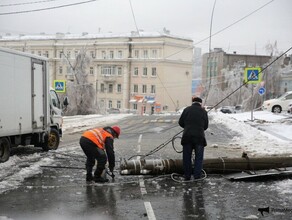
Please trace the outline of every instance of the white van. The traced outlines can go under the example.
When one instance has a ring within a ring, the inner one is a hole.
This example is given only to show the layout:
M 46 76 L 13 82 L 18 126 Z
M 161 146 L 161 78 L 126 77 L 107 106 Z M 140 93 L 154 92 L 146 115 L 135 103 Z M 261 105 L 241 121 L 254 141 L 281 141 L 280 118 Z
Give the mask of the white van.
M 265 110 L 270 111 L 276 113 L 280 113 L 283 111 L 288 111 L 288 107 L 289 105 L 292 101 L 292 91 L 289 91 L 287 92 L 278 98 L 264 101 L 263 106 L 262 104 L 262 109 Z

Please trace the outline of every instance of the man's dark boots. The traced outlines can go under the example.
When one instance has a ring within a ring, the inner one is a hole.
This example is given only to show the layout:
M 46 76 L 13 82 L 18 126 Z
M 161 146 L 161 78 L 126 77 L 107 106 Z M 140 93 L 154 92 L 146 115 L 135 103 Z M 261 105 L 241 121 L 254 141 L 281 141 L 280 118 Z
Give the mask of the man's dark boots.
M 89 182 L 94 180 L 94 179 L 91 173 L 90 174 L 86 174 L 86 181 Z

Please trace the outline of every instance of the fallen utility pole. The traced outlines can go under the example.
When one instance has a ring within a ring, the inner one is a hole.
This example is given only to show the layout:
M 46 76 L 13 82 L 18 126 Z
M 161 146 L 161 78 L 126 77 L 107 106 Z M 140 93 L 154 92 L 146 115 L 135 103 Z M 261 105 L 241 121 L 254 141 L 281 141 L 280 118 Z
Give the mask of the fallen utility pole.
M 203 168 L 206 173 L 213 174 L 215 173 L 220 174 L 226 174 L 239 172 L 244 171 L 250 171 L 263 170 L 276 169 L 288 167 L 292 167 L 292 157 L 272 157 L 250 158 L 246 156 L 241 158 L 226 158 L 222 157 L 216 158 L 204 159 L 203 164 Z M 155 175 L 176 173 L 181 174 L 183 173 L 183 164 L 182 159 L 141 159 L 137 160 L 126 160 L 122 161 L 120 167 L 120 171 L 121 175 Z

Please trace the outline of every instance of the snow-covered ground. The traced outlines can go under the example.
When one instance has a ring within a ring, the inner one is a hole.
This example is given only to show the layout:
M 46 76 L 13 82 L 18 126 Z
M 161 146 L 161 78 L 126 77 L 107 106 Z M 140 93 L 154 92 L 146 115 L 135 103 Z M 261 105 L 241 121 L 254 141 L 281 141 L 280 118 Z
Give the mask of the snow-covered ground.
M 210 123 L 221 123 L 240 134 L 240 136 L 235 136 L 229 147 L 240 147 L 251 155 L 279 155 L 292 156 L 292 114 L 275 114 L 268 112 L 258 111 L 253 113 L 253 120 L 251 120 L 251 113 L 224 114 L 220 112 L 216 112 L 210 111 L 211 120 Z M 0 167 L 1 171 L 0 176 L 0 194 L 8 190 L 19 187 L 25 178 L 41 173 L 41 166 L 53 163 L 52 159 L 48 158 L 41 159 L 43 153 L 37 153 L 27 156 L 14 156 L 4 163 L 0 163 Z M 83 130 L 93 127 L 99 124 L 107 125 L 118 124 L 118 120 L 131 116 L 128 114 L 114 114 L 112 115 L 94 115 L 80 116 L 64 117 L 64 122 L 63 129 L 65 134 Z M 292 188 L 292 180 L 286 180 L 277 186 L 280 193 L 282 189 Z M 29 163 L 29 162 L 34 164 L 26 167 L 26 164 L 21 164 L 22 159 Z M 66 153 L 67 148 L 61 148 L 56 151 Z M 161 117 L 164 115 L 158 115 Z
M 283 155 L 287 156 L 292 155 L 292 114 L 276 114 L 269 112 L 265 111 L 261 111 L 249 112 L 233 114 L 224 114 L 220 112 L 211 112 L 214 121 L 210 123 L 221 123 L 227 126 L 228 128 L 241 134 L 241 136 L 234 136 L 232 146 L 240 147 L 252 155 Z

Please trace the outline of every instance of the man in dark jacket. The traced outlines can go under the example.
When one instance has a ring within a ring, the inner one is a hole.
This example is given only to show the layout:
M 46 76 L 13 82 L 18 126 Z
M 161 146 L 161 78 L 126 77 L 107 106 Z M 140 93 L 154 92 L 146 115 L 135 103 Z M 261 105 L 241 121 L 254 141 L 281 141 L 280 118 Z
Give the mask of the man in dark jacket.
M 109 164 L 109 168 L 112 173 L 115 166 L 114 138 L 119 138 L 120 133 L 120 129 L 117 125 L 112 127 L 96 128 L 84 132 L 80 139 L 80 145 L 86 156 L 87 156 L 86 167 L 87 174 L 86 175 L 86 181 L 90 181 L 95 180 L 93 181 L 103 183 L 108 181 L 108 179 L 104 178 L 102 174 L 105 172 L 105 165 L 108 160 Z M 97 163 L 96 169 L 94 173 L 94 178 L 92 175 L 92 171 L 95 164 L 95 159 Z
M 204 152 L 204 148 L 207 144 L 205 137 L 205 131 L 208 127 L 209 122 L 207 113 L 203 107 L 202 109 L 202 99 L 198 97 L 194 97 L 192 100 L 192 105 L 184 109 L 184 110 L 179 120 L 179 125 L 184 129 L 182 138 L 181 143 L 183 147 L 183 160 L 184 176 L 186 181 L 190 180 L 192 172 L 192 155 L 193 149 L 195 152 L 195 157 L 193 174 L 195 179 L 201 178 L 201 172 L 203 164 Z

